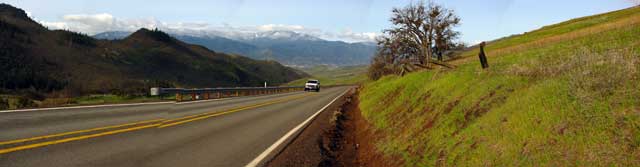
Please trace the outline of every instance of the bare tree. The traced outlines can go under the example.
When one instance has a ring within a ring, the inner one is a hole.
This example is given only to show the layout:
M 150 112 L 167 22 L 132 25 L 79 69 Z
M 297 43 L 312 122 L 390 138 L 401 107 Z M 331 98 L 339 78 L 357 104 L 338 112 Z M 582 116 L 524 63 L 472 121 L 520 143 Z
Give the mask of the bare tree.
M 451 66 L 443 62 L 443 53 L 459 45 L 453 42 L 459 37 L 460 33 L 452 29 L 459 25 L 461 20 L 453 10 L 447 9 L 440 5 L 430 2 L 426 3 L 422 2 L 413 3 L 401 8 L 393 8 L 390 20 L 394 27 L 383 31 L 384 35 L 378 39 L 378 50 L 377 54 L 373 60 L 369 71 L 373 73 L 387 72 L 403 74 L 412 65 L 418 65 L 426 68 L 430 68 L 432 64 L 443 65 L 450 68 Z M 385 69 L 380 69 L 374 72 L 376 67 Z M 386 65 L 379 64 L 384 62 Z
M 369 78 L 376 80 L 385 75 L 397 72 L 398 62 L 396 62 L 398 56 L 396 55 L 399 53 L 398 44 L 391 37 L 383 36 L 379 38 L 378 37 L 377 42 L 378 48 L 376 53 L 372 60 L 370 65 L 368 71 Z
M 394 8 L 392 11 L 392 16 L 390 20 L 396 27 L 384 31 L 391 36 L 402 37 L 397 39 L 401 39 L 406 40 L 406 45 L 409 45 L 417 47 L 420 63 L 427 66 L 432 60 L 434 53 L 438 54 L 438 60 L 442 61 L 442 52 L 450 48 L 455 45 L 454 40 L 457 39 L 460 33 L 452 29 L 459 25 L 461 20 L 455 13 L 453 10 L 447 9 L 440 5 L 430 2 L 426 4 L 423 2 L 409 4 L 408 6 L 401 8 Z
M 424 3 L 418 4 L 411 4 L 403 8 L 394 8 L 392 11 L 392 16 L 390 20 L 396 27 L 391 29 L 385 30 L 385 33 L 393 38 L 398 39 L 405 39 L 406 45 L 417 46 L 416 50 L 418 51 L 419 59 L 420 63 L 428 63 L 426 58 L 431 56 L 431 47 L 432 43 L 433 31 L 432 27 L 427 21 L 428 16 L 427 15 Z
M 435 47 L 438 51 L 437 53 L 437 57 L 439 61 L 443 61 L 443 52 L 450 49 L 455 47 L 457 45 L 454 41 L 459 37 L 460 33 L 454 30 L 453 31 L 453 27 L 458 26 L 461 20 L 458 16 L 455 15 L 453 10 L 448 10 L 436 5 L 431 10 L 433 14 L 431 15 L 435 21 L 435 29 L 434 27 L 435 35 Z

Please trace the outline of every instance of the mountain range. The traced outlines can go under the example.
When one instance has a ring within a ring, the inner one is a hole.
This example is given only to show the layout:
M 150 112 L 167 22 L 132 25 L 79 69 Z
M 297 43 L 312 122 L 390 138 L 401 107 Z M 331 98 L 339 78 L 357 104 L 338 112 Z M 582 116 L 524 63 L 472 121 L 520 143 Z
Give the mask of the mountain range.
M 61 30 L 49 30 L 33 20 L 22 10 L 6 4 L 0 4 L 0 72 L 0 93 L 14 93 L 22 90 L 65 94 L 116 93 L 145 93 L 150 86 L 178 87 L 261 86 L 265 81 L 273 85 L 282 83 L 308 76 L 303 72 L 282 65 L 275 61 L 260 61 L 236 55 L 232 55 L 214 51 L 201 46 L 185 43 L 159 30 L 141 29 L 132 33 L 119 32 L 127 36 L 123 38 L 116 33 L 112 38 L 120 40 L 101 40 L 83 34 Z
M 295 66 L 306 66 L 323 65 L 346 66 L 368 64 L 376 49 L 375 43 L 371 42 L 366 42 L 350 43 L 339 41 L 330 41 L 309 35 L 290 31 L 281 31 L 250 32 L 252 33 L 229 33 L 212 31 L 200 32 L 174 32 L 168 31 L 170 35 L 185 42 L 204 46 L 210 49 L 231 54 L 237 54 L 263 60 L 275 60 L 286 65 Z M 96 34 L 93 37 L 100 39 L 116 40 L 125 38 L 132 32 L 113 31 Z

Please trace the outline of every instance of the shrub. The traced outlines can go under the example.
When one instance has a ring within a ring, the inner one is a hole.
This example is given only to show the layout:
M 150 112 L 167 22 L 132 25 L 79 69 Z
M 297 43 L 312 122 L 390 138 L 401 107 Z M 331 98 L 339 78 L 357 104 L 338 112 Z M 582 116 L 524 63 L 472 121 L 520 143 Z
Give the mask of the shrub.
M 376 55 L 369 66 L 367 72 L 368 77 L 372 80 L 377 80 L 383 76 L 385 75 L 394 74 L 395 72 L 394 67 L 393 69 L 393 64 L 389 64 L 383 60 L 383 59 L 380 55 Z
M 9 107 L 8 100 L 5 98 L 4 97 L 0 97 L 0 110 L 4 110 L 9 109 Z

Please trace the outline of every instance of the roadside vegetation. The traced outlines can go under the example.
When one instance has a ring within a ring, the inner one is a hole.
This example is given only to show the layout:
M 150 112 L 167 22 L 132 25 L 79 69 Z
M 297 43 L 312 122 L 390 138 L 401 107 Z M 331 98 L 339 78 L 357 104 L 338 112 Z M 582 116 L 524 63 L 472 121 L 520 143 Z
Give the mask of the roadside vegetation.
M 166 96 L 161 98 L 157 96 L 133 95 L 128 96 L 128 95 L 100 94 L 95 94 L 93 95 L 89 95 L 67 98 L 47 98 L 40 101 L 29 98 L 28 97 L 11 95 L 0 95 L 0 109 L 4 110 L 7 109 L 39 108 L 42 107 L 61 107 L 70 106 L 93 105 L 111 104 L 130 103 L 155 102 L 160 101 L 167 101 L 174 100 L 176 96 Z
M 367 70 L 367 66 L 362 65 L 358 66 L 345 66 L 337 67 L 322 65 L 312 67 L 299 69 L 312 76 L 292 81 L 284 85 L 289 86 L 301 86 L 305 84 L 308 79 L 318 79 L 323 86 L 337 85 L 356 84 L 360 84 L 368 81 L 366 74 Z
M 486 47 L 490 68 L 482 70 L 478 61 L 478 49 L 472 49 L 461 54 L 458 59 L 448 63 L 457 65 L 455 69 L 437 69 L 420 71 L 401 76 L 388 74 L 373 82 L 366 83 L 359 96 L 361 113 L 377 132 L 385 136 L 376 142 L 377 149 L 390 157 L 397 157 L 407 166 L 637 166 L 640 162 L 640 39 L 640 6 L 628 9 L 587 17 L 575 19 L 529 32 L 489 42 Z

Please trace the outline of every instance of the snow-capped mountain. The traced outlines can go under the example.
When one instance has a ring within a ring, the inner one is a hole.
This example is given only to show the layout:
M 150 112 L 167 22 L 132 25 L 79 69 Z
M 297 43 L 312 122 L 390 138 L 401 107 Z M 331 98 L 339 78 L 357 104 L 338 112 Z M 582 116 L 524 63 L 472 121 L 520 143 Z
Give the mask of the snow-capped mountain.
M 233 32 L 211 31 L 179 31 L 165 30 L 172 36 L 182 41 L 193 44 L 201 45 L 214 51 L 227 53 L 244 55 L 256 59 L 264 59 L 275 60 L 288 65 L 304 66 L 321 64 L 342 66 L 345 65 L 355 65 L 368 64 L 375 51 L 376 47 L 374 43 L 348 43 L 340 41 L 328 41 L 311 35 L 289 31 L 242 32 L 237 31 Z M 130 33 L 122 32 L 105 32 L 93 36 L 100 39 L 121 39 L 126 37 Z
M 292 31 L 285 31 L 281 30 L 277 31 L 252 32 L 230 31 L 222 31 L 204 30 L 200 31 L 196 30 L 179 30 L 170 29 L 166 30 L 162 30 L 171 34 L 183 36 L 187 36 L 205 38 L 211 38 L 222 37 L 234 40 L 242 41 L 265 40 L 275 40 L 296 41 L 300 40 L 309 41 L 322 41 L 323 39 L 314 36 L 296 32 Z M 94 35 L 94 37 L 101 39 L 120 39 L 124 38 L 133 32 L 119 31 L 111 31 L 109 32 L 105 32 Z
M 123 39 L 132 34 L 134 32 L 118 31 L 111 31 L 109 32 L 105 32 L 94 35 L 93 37 L 99 39 L 105 39 L 110 40 Z
M 299 40 L 312 41 L 319 41 L 324 40 L 310 35 L 298 33 L 291 31 L 268 31 L 264 32 L 257 32 L 244 37 L 240 40 L 280 40 L 295 41 Z

